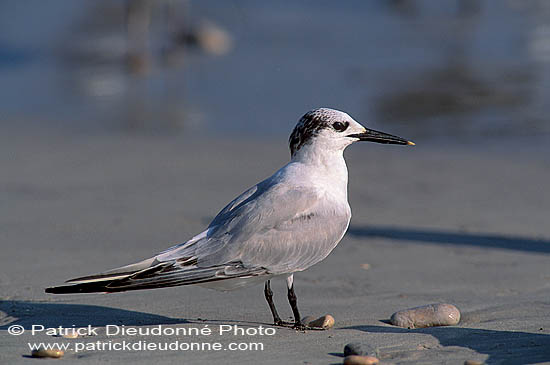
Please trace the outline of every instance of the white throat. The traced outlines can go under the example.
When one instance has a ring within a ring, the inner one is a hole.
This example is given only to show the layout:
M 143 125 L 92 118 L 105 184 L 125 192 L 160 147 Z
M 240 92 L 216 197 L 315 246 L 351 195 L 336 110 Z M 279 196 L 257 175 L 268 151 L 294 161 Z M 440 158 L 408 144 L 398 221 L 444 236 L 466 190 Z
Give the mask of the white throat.
M 295 162 L 301 164 L 306 173 L 310 176 L 315 184 L 331 191 L 346 199 L 347 200 L 348 171 L 343 154 L 343 148 L 328 148 L 321 143 L 313 143 L 302 146 L 292 157 L 291 162 Z

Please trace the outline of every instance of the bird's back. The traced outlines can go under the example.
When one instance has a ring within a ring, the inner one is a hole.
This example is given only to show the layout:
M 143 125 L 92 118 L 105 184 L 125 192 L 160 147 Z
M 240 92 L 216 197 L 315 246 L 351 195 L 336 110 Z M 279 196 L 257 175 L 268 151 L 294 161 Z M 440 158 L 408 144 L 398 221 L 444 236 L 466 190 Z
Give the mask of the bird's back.
M 160 259 L 166 260 L 192 256 L 197 258 L 197 266 L 208 266 L 240 261 L 246 267 L 261 267 L 274 274 L 290 273 L 303 270 L 324 259 L 342 238 L 348 226 L 351 214 L 347 200 L 323 187 L 308 174 L 305 166 L 291 162 L 267 179 L 246 191 L 226 206 L 214 219 L 203 237 L 197 241 L 174 248 L 164 253 Z

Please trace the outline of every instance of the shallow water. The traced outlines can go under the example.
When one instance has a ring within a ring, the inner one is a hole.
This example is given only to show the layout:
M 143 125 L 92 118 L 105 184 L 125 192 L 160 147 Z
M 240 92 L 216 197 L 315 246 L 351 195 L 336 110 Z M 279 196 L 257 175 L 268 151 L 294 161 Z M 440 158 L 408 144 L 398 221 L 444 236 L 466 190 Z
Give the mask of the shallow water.
M 0 4 L 0 105 L 3 127 L 56 128 L 78 132 L 159 134 L 192 133 L 237 136 L 286 136 L 300 116 L 312 107 L 327 106 L 344 110 L 371 127 L 423 141 L 474 142 L 522 137 L 521 143 L 544 142 L 550 134 L 548 117 L 550 86 L 550 4 L 545 1 L 422 1 L 416 0 L 372 1 L 304 1 L 260 2 L 248 0 L 233 1 L 157 2 L 134 11 L 149 14 L 151 23 L 145 36 L 138 34 L 137 41 L 127 38 L 125 3 L 113 2 L 32 1 L 23 3 L 13 0 Z M 178 44 L 174 36 L 184 31 L 194 32 L 205 20 L 228 33 L 232 41 L 228 52 L 221 56 L 190 43 Z M 125 52 L 137 45 L 139 58 L 129 63 Z

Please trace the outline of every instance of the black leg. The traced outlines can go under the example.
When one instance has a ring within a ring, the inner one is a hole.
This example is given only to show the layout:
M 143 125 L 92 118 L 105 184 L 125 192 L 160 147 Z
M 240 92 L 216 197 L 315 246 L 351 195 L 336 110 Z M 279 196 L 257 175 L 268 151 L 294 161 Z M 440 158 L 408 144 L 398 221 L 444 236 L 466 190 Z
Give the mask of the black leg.
M 292 309 L 293 313 L 295 319 L 294 328 L 302 330 L 307 329 L 307 325 L 306 327 L 301 321 L 301 317 L 297 306 L 297 298 L 295 293 L 293 283 L 288 290 L 288 300 Z
M 276 325 L 281 322 L 282 322 L 280 317 L 277 312 L 275 305 L 273 301 L 273 293 L 270 287 L 270 280 L 265 281 L 264 293 L 265 297 L 270 309 L 273 316 L 274 321 L 275 325 Z
M 290 275 L 287 279 L 288 296 L 288 300 L 290 305 L 292 309 L 295 320 L 294 324 L 292 327 L 297 330 L 303 330 L 301 331 L 310 330 L 324 330 L 323 328 L 317 327 L 311 327 L 303 323 L 302 322 L 300 314 L 298 309 L 297 302 L 297 297 L 294 291 L 293 279 L 293 275 Z
M 273 293 L 270 287 L 270 280 L 267 280 L 265 284 L 264 291 L 264 293 L 265 297 L 273 316 L 274 324 L 278 326 L 288 326 L 292 324 L 283 321 L 278 314 L 275 305 L 273 301 Z

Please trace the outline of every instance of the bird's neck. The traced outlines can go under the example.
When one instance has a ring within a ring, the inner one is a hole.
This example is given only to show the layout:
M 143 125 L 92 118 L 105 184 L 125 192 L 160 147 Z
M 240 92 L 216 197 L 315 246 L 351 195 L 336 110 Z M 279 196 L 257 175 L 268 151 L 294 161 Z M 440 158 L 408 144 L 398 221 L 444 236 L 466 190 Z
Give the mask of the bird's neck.
M 328 150 L 322 148 L 318 148 L 314 145 L 309 145 L 302 148 L 293 155 L 291 162 L 296 162 L 300 164 L 307 170 L 307 174 L 320 184 L 330 186 L 341 194 L 347 199 L 348 170 L 343 155 L 343 149 Z

